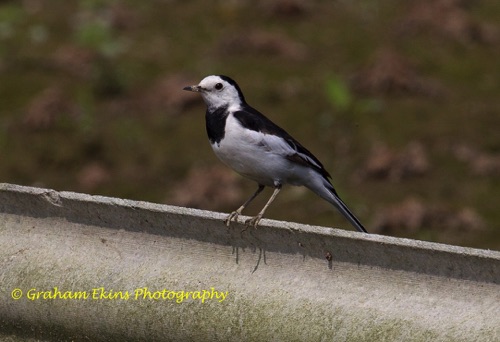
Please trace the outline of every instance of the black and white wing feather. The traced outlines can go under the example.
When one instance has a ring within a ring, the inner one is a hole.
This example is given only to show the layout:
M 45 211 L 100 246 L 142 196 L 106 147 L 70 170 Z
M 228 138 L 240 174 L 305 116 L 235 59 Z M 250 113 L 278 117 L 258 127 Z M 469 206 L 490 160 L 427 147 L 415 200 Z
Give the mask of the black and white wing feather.
M 284 157 L 292 162 L 313 168 L 316 171 L 327 180 L 331 177 L 322 164 L 314 155 L 283 129 L 274 123 L 258 111 L 248 105 L 244 105 L 240 110 L 233 113 L 234 116 L 241 124 L 245 128 L 268 135 L 265 140 L 271 148 L 276 152 L 280 152 Z

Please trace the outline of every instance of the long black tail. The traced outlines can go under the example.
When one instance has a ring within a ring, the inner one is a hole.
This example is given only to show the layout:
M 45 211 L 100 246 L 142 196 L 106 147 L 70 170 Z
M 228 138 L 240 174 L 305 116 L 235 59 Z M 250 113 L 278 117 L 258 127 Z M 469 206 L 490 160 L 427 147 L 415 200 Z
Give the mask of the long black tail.
M 345 217 L 359 232 L 368 233 L 367 231 L 361 223 L 349 209 L 343 201 L 342 201 L 333 187 L 333 186 L 326 177 L 323 177 L 318 174 L 316 178 L 313 178 L 311 182 L 304 184 L 306 186 L 315 193 L 319 196 L 327 201 L 336 207 L 338 211 L 344 215 Z
M 332 196 L 329 199 L 325 198 L 337 208 L 345 217 L 359 232 L 368 233 L 367 231 L 361 223 L 340 198 L 335 190 L 329 182 L 324 185 L 329 191 Z
M 356 217 L 349 209 L 343 201 L 335 194 L 333 194 L 334 197 L 336 201 L 336 203 L 332 203 L 349 221 L 359 232 L 368 233 L 367 231 L 361 223 Z

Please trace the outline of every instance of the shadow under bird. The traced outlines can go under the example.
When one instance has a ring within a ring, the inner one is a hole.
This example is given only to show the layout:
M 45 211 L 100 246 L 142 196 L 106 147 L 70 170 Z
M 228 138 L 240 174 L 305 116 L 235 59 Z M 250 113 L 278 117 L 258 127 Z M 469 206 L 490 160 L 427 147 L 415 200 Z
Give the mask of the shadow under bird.
M 222 162 L 243 176 L 253 180 L 258 183 L 258 189 L 244 204 L 226 218 L 225 222 L 228 226 L 233 219 L 235 222 L 246 206 L 261 193 L 265 186 L 274 188 L 273 194 L 258 215 L 246 221 L 247 225 L 257 227 L 267 208 L 272 203 L 284 184 L 306 187 L 336 207 L 359 232 L 368 232 L 340 198 L 329 180 L 331 176 L 316 157 L 283 129 L 278 126 L 254 108 L 247 104 L 240 88 L 236 82 L 227 76 L 219 75 L 206 76 L 198 85 L 183 87 L 184 90 L 200 93 L 207 106 L 206 117 L 206 128 L 213 151 Z

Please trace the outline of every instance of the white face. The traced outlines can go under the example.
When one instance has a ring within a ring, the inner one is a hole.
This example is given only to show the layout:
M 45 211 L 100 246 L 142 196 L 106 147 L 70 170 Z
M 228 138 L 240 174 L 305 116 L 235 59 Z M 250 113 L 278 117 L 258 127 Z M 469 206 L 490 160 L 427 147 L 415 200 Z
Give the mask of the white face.
M 199 83 L 198 88 L 204 100 L 208 107 L 213 108 L 217 108 L 225 106 L 238 106 L 242 103 L 240 96 L 236 87 L 224 80 L 218 76 L 207 76 Z

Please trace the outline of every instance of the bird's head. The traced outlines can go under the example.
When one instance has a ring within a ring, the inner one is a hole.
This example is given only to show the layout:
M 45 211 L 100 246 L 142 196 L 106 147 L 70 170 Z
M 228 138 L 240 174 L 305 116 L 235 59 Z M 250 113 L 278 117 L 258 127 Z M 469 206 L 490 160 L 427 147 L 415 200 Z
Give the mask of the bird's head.
M 183 90 L 198 92 L 201 94 L 207 106 L 213 109 L 224 107 L 228 107 L 239 106 L 245 103 L 245 100 L 241 91 L 236 82 L 227 76 L 219 75 L 206 76 L 198 85 L 184 87 Z

